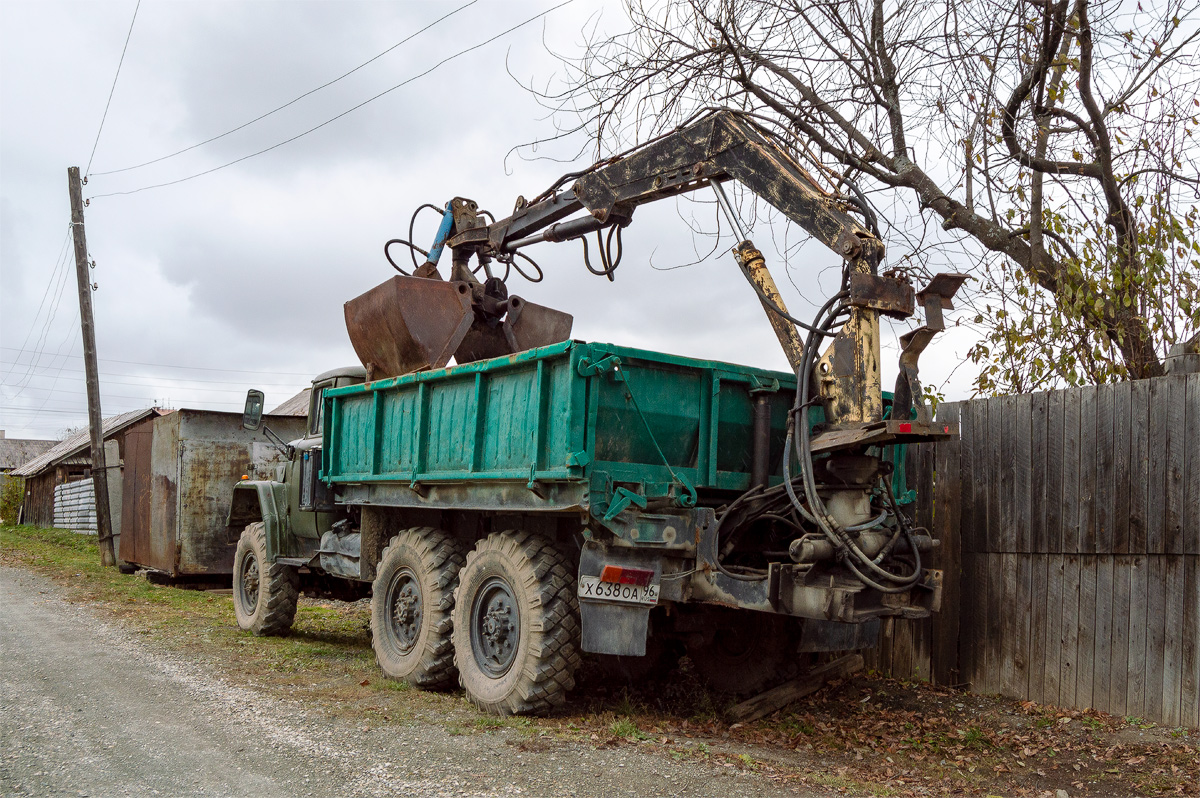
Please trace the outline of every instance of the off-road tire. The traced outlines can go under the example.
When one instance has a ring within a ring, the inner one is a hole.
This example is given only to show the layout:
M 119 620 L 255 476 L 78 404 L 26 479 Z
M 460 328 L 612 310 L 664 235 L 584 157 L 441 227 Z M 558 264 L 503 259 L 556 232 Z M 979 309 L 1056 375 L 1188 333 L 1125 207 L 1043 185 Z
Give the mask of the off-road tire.
M 470 552 L 460 573 L 455 605 L 453 639 L 459 680 L 469 699 L 482 711 L 500 715 L 544 714 L 565 703 L 567 693 L 575 686 L 575 672 L 582 660 L 579 649 L 580 627 L 575 575 L 565 556 L 547 538 L 525 531 L 506 531 L 489 535 Z M 503 604 L 503 592 L 507 590 L 516 626 L 500 638 L 485 633 L 486 618 Z M 514 645 L 505 668 L 503 656 L 489 661 L 487 652 L 501 650 L 505 640 Z M 493 665 L 490 673 L 480 659 Z
M 454 593 L 464 559 L 461 545 L 448 532 L 430 527 L 404 529 L 394 536 L 382 553 L 372 591 L 371 610 L 372 645 L 377 662 L 385 677 L 403 680 L 413 686 L 428 689 L 452 686 L 456 675 L 452 638 Z
M 276 563 L 267 563 L 266 529 L 262 521 L 246 525 L 239 539 L 234 560 L 233 583 L 233 602 L 238 626 L 259 636 L 282 635 L 290 629 L 294 621 L 299 591 L 299 575 L 296 568 Z
M 757 693 L 781 680 L 793 645 L 787 619 L 759 612 L 743 612 L 737 625 L 718 629 L 712 640 L 705 645 L 688 647 L 688 653 L 696 672 L 713 691 L 730 695 L 743 695 Z

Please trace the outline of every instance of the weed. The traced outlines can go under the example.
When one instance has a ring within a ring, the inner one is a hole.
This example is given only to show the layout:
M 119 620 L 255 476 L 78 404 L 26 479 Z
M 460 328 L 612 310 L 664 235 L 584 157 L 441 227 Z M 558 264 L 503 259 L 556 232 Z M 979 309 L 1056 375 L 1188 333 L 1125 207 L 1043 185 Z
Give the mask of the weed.
M 629 739 L 643 740 L 649 737 L 642 732 L 634 721 L 628 718 L 620 718 L 612 723 L 609 730 L 614 737 Z
M 986 736 L 983 731 L 977 727 L 971 727 L 960 733 L 964 744 L 970 747 L 979 748 L 984 748 L 987 744 Z
M 507 724 L 503 718 L 491 716 L 482 716 L 475 719 L 474 724 L 476 728 L 484 730 L 491 730 L 505 728 Z
M 377 689 L 398 692 L 406 692 L 412 689 L 409 683 L 402 680 L 385 679 L 374 683 Z
M 757 762 L 750 756 L 746 754 L 740 754 L 736 756 L 738 760 L 746 769 L 753 771 L 757 771 L 759 766 Z

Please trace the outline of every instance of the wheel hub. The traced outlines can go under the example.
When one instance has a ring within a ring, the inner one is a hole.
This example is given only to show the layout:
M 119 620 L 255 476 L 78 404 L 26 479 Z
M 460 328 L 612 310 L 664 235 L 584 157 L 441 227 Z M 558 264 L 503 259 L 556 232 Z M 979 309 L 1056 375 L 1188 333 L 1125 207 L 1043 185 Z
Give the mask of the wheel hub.
M 415 576 L 410 570 L 404 569 L 398 572 L 392 584 L 391 621 L 390 625 L 398 646 L 402 652 L 411 651 L 416 644 L 420 633 L 422 618 L 422 600 L 420 588 Z
M 260 576 L 257 558 L 252 555 L 247 555 L 244 562 L 241 581 L 241 589 L 244 600 L 248 608 L 256 607 L 258 602 Z
M 509 585 L 498 577 L 494 577 L 485 583 L 476 596 L 472 609 L 471 643 L 476 661 L 485 672 L 495 677 L 502 676 L 510 669 L 515 658 L 520 638 L 519 618 L 515 598 Z

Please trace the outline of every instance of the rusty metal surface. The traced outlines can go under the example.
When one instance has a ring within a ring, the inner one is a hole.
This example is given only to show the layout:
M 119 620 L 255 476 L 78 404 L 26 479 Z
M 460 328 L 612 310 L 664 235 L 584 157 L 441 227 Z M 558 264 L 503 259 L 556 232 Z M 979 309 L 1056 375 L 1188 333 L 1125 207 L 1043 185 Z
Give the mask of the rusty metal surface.
M 231 575 L 233 556 L 240 531 L 225 528 L 235 483 L 244 475 L 254 478 L 269 478 L 283 457 L 260 431 L 252 433 L 241 428 L 241 414 L 184 409 L 153 421 L 151 436 L 136 436 L 133 459 L 127 452 L 127 489 L 134 490 L 124 509 L 136 530 L 130 549 L 120 552 L 125 561 L 175 575 Z M 265 416 L 266 424 L 285 440 L 298 438 L 304 434 L 305 418 L 289 416 Z M 148 464 L 142 450 L 144 437 L 150 437 Z
M 861 273 L 853 273 L 850 278 L 849 289 L 850 295 L 846 303 L 853 306 L 874 309 L 894 318 L 904 319 L 912 315 L 915 308 L 914 288 L 906 280 Z
M 151 518 L 150 514 L 151 474 L 151 453 L 154 419 L 148 419 L 132 427 L 126 432 L 121 511 L 121 535 L 118 559 L 134 563 L 145 561 L 150 555 Z
M 503 356 L 564 341 L 569 338 L 573 324 L 573 315 L 530 302 L 516 296 L 508 298 L 508 311 L 503 321 L 493 326 L 476 320 L 455 353 L 456 362 L 465 363 Z
M 475 316 L 472 308 L 470 287 L 462 282 L 446 282 L 436 279 L 396 276 L 346 303 L 344 307 L 347 330 L 353 347 L 366 369 L 369 381 L 446 365 L 469 331 Z

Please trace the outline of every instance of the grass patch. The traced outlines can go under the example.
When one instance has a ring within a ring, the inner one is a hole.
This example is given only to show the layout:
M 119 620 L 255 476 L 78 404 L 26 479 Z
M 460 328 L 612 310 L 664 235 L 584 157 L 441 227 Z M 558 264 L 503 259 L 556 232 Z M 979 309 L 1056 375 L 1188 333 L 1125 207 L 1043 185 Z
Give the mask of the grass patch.
M 642 732 L 635 721 L 627 717 L 623 717 L 615 721 L 610 725 L 609 730 L 613 737 L 628 739 L 641 740 L 648 739 L 648 735 Z

